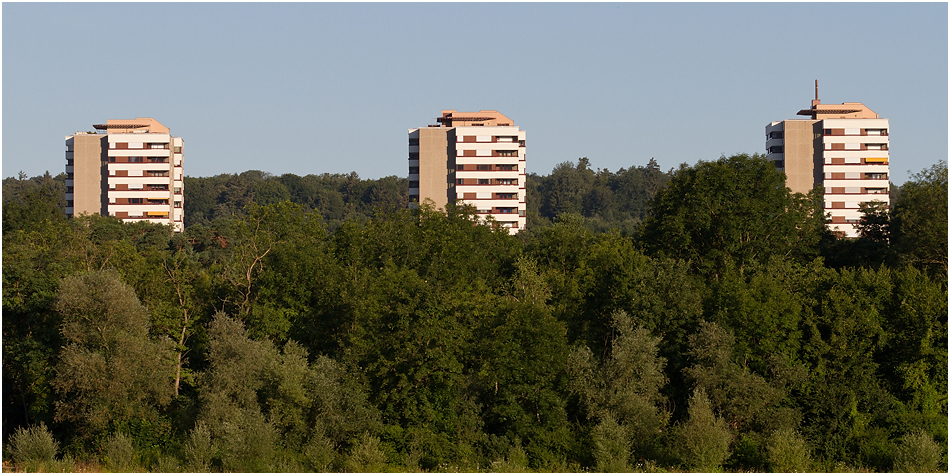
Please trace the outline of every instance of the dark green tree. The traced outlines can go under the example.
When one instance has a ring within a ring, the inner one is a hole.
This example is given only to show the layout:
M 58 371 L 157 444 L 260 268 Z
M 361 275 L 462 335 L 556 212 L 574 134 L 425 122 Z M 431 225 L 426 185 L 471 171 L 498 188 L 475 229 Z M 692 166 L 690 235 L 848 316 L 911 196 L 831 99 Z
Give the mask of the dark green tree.
M 902 185 L 897 199 L 892 204 L 891 233 L 894 247 L 904 261 L 927 269 L 943 277 L 947 277 L 948 247 L 948 170 L 947 161 L 943 160 L 931 167 L 911 176 L 911 180 Z
M 689 260 L 696 269 L 710 271 L 720 268 L 727 263 L 734 263 L 739 269 L 767 261 L 770 256 L 780 256 L 793 259 L 807 259 L 817 254 L 815 247 L 824 229 L 824 219 L 819 200 L 814 197 L 791 193 L 785 185 L 785 176 L 760 155 L 743 155 L 719 158 L 716 162 L 701 162 L 693 167 L 684 167 L 678 170 L 666 187 L 658 192 L 652 203 L 650 215 L 644 223 L 641 239 L 648 250 L 657 255 Z

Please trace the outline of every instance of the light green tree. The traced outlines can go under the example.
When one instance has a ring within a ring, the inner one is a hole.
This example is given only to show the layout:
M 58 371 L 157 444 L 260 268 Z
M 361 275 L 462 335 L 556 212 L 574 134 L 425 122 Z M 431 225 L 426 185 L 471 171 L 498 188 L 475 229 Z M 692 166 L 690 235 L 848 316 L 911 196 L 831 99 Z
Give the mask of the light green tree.
M 717 472 L 721 470 L 723 462 L 729 457 L 732 436 L 724 420 L 716 415 L 705 391 L 701 388 L 696 388 L 689 401 L 688 418 L 684 423 L 677 427 L 675 433 L 676 447 L 686 468 L 692 471 L 709 472 Z
M 579 395 L 589 419 L 599 421 L 594 432 L 598 469 L 615 471 L 627 466 L 629 456 L 653 457 L 657 439 L 668 423 L 669 417 L 661 391 L 667 381 L 664 371 L 665 360 L 658 356 L 659 339 L 643 328 L 635 325 L 632 319 L 623 311 L 615 311 L 612 326 L 615 332 L 609 357 L 601 363 L 597 362 L 588 348 L 581 347 L 572 351 L 567 365 L 571 391 Z
M 932 437 L 921 431 L 915 431 L 904 436 L 894 461 L 894 472 L 946 472 L 947 464 L 945 454 L 946 450 L 934 441 Z
M 812 470 L 812 463 L 808 444 L 798 432 L 789 428 L 781 428 L 772 432 L 768 439 L 766 447 L 766 459 L 772 472 L 808 472 Z
M 105 430 L 110 426 L 134 420 L 156 420 L 160 408 L 170 401 L 173 390 L 173 356 L 171 342 L 166 339 L 154 339 L 149 336 L 149 316 L 131 288 L 123 283 L 115 271 L 99 271 L 72 276 L 63 280 L 55 307 L 64 317 L 62 332 L 66 345 L 61 352 L 54 385 L 59 396 L 56 402 L 56 420 L 75 422 L 87 436 Z

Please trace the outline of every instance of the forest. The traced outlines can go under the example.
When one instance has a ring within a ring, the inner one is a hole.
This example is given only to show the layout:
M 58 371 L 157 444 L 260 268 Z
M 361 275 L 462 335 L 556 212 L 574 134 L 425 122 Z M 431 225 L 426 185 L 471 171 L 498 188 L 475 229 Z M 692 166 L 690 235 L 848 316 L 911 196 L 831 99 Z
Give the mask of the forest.
M 783 174 L 761 156 L 740 154 L 661 172 L 655 161 L 614 172 L 592 168 L 588 158 L 560 164 L 548 175 L 530 174 L 527 182 L 528 228 L 516 235 L 480 223 L 471 207 L 449 205 L 447 210 L 409 207 L 405 178 L 360 179 L 358 175 L 272 175 L 257 171 L 185 180 L 185 231 L 99 216 L 65 217 L 63 176 L 13 177 L 2 180 L 3 453 L 4 471 L 308 472 L 618 472 L 715 471 L 824 472 L 947 472 L 948 415 L 947 164 L 943 160 L 890 190 L 891 207 L 865 206 L 858 239 L 840 239 L 826 229 L 821 187 L 806 195 L 790 193 Z

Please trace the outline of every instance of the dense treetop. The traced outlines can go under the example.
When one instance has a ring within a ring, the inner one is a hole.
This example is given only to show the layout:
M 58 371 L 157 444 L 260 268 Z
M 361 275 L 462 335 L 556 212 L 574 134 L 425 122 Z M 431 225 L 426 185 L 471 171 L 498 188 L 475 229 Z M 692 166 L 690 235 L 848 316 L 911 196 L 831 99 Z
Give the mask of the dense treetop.
M 823 227 L 819 189 L 806 196 L 789 193 L 782 174 L 759 156 L 737 155 L 661 173 L 655 162 L 614 172 L 592 169 L 586 158 L 528 178 L 529 228 L 516 236 L 481 224 L 469 207 L 409 209 L 404 178 L 365 180 L 352 175 L 271 176 L 261 172 L 185 179 L 186 231 L 175 235 L 168 227 L 98 216 L 64 217 L 63 177 L 8 178 L 3 181 L 3 456 L 21 470 L 201 471 L 862 471 L 947 471 L 947 166 L 943 161 L 892 192 L 891 210 L 868 206 L 858 239 L 838 239 Z

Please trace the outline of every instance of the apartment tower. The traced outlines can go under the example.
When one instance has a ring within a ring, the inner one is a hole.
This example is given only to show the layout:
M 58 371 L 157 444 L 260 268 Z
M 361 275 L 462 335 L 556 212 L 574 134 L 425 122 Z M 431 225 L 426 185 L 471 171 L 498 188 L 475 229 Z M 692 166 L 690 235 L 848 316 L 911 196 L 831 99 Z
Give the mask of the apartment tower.
M 497 226 L 504 226 L 513 234 L 526 227 L 525 206 L 526 182 L 525 133 L 508 118 L 496 111 L 460 112 L 453 110 L 443 110 L 435 125 L 409 130 L 409 199 L 417 204 L 430 199 L 436 207 L 443 209 L 449 203 L 461 202 L 473 206 L 479 216 L 485 219 L 492 216 Z
M 66 214 L 70 216 L 86 213 L 114 216 L 126 221 L 147 221 L 171 226 L 177 232 L 183 231 L 183 140 L 179 137 L 172 137 L 168 128 L 152 118 L 139 118 L 132 120 L 108 120 L 105 124 L 93 125 L 100 132 L 79 132 L 65 138 L 66 145 L 67 201 Z
M 860 219 L 859 204 L 878 200 L 889 205 L 889 181 L 888 119 L 882 119 L 862 103 L 822 104 L 818 98 L 816 81 L 816 95 L 810 108 L 797 113 L 810 118 L 772 122 L 766 128 L 767 158 L 773 161 L 776 167 L 786 173 L 788 186 L 793 192 L 806 193 L 819 183 L 824 189 L 824 210 L 832 217 L 828 227 L 843 236 L 858 237 L 855 225 Z

